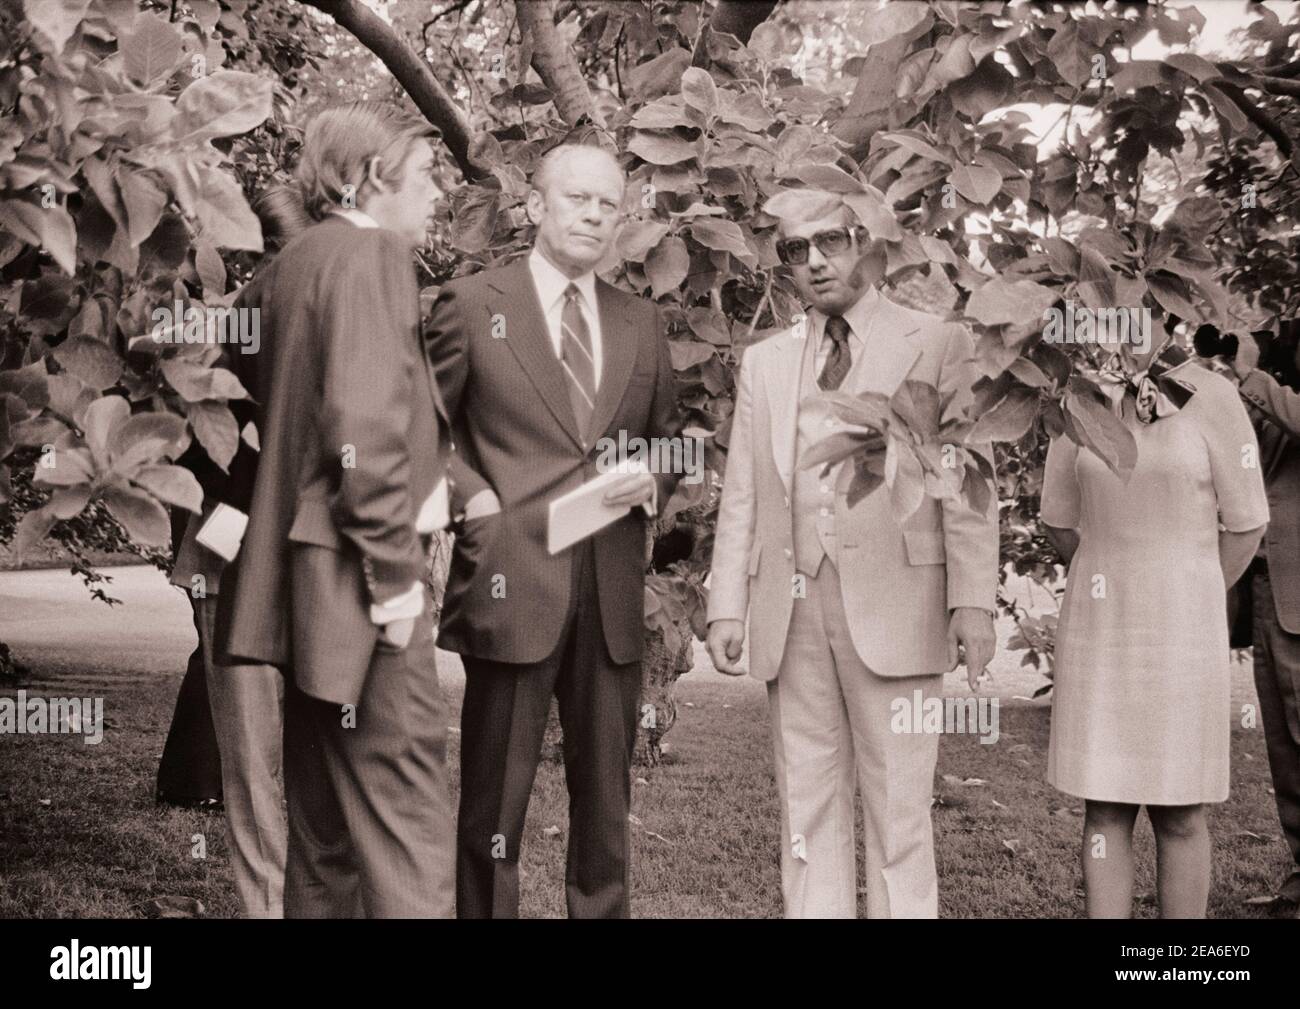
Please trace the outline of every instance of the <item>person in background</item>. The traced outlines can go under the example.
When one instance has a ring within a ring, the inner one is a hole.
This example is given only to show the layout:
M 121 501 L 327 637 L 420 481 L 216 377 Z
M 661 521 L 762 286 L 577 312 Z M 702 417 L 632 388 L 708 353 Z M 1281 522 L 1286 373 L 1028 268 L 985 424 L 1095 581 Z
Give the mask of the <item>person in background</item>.
M 1271 520 L 1250 571 L 1254 674 L 1281 829 L 1294 863 L 1278 892 L 1279 901 L 1300 918 L 1300 391 L 1300 340 L 1295 340 L 1296 322 L 1287 324 L 1287 341 L 1274 340 L 1269 369 L 1260 368 L 1261 346 L 1250 336 L 1242 335 L 1231 365 L 1239 383 L 1238 392 L 1258 417 L 1257 429 Z
M 213 662 L 213 632 L 225 559 L 198 543 L 198 533 L 220 503 L 247 512 L 256 465 L 256 452 L 249 440 L 241 437 L 234 459 L 226 471 L 211 461 L 196 439 L 179 462 L 194 472 L 204 491 L 203 513 L 189 518 L 177 547 L 171 581 L 189 597 L 198 639 L 187 673 L 206 683 L 207 704 L 200 705 L 212 728 L 220 763 L 220 791 L 223 795 L 234 882 L 244 916 L 251 918 L 283 917 L 283 887 L 287 840 L 282 789 L 283 679 L 278 670 L 266 664 L 218 665 Z M 290 185 L 267 190 L 253 206 L 261 221 L 268 258 L 310 224 L 297 189 Z M 244 354 L 238 346 L 225 346 L 217 363 L 251 382 L 259 355 L 266 349 L 259 330 L 257 353 Z M 256 277 L 236 295 L 234 309 L 256 309 L 261 285 Z M 252 403 L 236 400 L 230 404 L 240 429 L 252 419 Z M 198 702 L 189 718 L 199 718 Z M 180 723 L 173 721 L 173 734 L 178 734 Z
M 1133 826 L 1144 805 L 1156 836 L 1159 910 L 1161 918 L 1205 917 L 1211 874 L 1211 848 L 1205 805 L 1226 800 L 1229 791 L 1230 659 L 1225 591 L 1246 571 L 1269 516 L 1254 431 L 1230 381 L 1198 365 L 1177 347 L 1165 346 L 1120 362 L 1111 389 L 1115 406 L 1137 441 L 1137 463 L 1127 480 L 1115 474 L 1100 457 L 1062 434 L 1049 447 L 1041 498 L 1041 520 L 1069 569 L 1057 634 L 1047 780 L 1058 789 L 1085 801 L 1082 860 L 1087 915 L 1094 918 L 1131 917 L 1134 879 Z

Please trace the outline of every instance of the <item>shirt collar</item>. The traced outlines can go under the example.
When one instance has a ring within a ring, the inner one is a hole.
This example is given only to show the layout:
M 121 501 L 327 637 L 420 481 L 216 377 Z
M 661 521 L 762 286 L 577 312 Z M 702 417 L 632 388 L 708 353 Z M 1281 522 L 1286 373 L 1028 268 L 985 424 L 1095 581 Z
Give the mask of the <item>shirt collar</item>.
M 596 311 L 595 276 L 594 271 L 589 271 L 572 280 L 547 260 L 535 247 L 529 255 L 529 267 L 536 285 L 540 303 L 544 312 L 549 312 L 562 297 L 570 282 L 577 286 L 584 309 L 589 313 Z
M 865 348 L 865 336 L 872 315 L 878 307 L 880 297 L 876 288 L 872 285 L 857 301 L 844 312 L 843 316 L 850 326 L 850 346 L 857 348 Z M 814 309 L 809 313 L 815 323 L 815 330 L 824 340 L 827 315 L 819 310 Z
M 379 228 L 379 224 L 369 215 L 355 208 L 337 208 L 329 212 L 345 219 L 358 227 L 365 228 Z

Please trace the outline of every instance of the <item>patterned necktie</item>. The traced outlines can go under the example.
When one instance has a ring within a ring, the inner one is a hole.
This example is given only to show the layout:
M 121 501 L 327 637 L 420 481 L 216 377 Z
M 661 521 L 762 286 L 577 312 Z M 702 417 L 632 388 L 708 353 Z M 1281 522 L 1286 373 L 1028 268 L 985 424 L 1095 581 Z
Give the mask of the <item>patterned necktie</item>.
M 843 317 L 838 315 L 827 318 L 824 334 L 832 339 L 833 344 L 818 380 L 820 388 L 828 391 L 838 389 L 851 367 L 851 353 L 849 345 L 850 326 Z
M 562 311 L 561 360 L 570 385 L 570 396 L 579 431 L 585 441 L 587 430 L 594 407 L 596 386 L 594 362 L 590 333 L 579 304 L 579 291 L 575 284 L 569 284 L 564 293 L 565 301 Z

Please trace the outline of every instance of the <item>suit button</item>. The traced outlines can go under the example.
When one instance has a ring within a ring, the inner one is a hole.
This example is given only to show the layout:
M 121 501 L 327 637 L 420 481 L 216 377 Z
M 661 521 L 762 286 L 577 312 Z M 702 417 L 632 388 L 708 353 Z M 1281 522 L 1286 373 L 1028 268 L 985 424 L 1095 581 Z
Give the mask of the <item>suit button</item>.
M 820 509 L 820 513 L 822 517 L 828 517 L 831 513 L 829 508 L 824 507 Z
M 792 552 L 791 548 L 784 548 L 783 551 L 784 555 L 788 558 L 792 557 Z
M 822 484 L 820 487 L 821 492 L 824 494 L 830 494 L 830 487 L 826 484 Z

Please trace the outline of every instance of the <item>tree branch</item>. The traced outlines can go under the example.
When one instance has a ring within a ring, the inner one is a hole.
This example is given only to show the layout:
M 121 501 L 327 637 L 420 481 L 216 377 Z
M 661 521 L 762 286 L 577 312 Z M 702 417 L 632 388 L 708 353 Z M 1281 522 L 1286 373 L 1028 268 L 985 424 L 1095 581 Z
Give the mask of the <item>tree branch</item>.
M 1294 142 L 1278 122 L 1257 106 L 1235 85 L 1220 80 L 1216 85 L 1242 112 L 1249 120 L 1274 141 L 1282 155 L 1289 160 L 1293 156 Z
M 467 119 L 439 82 L 430 67 L 400 35 L 359 0 L 300 0 L 303 4 L 317 9 L 328 15 L 376 56 L 393 75 L 428 121 L 441 130 L 443 141 L 467 179 L 478 180 L 490 174 L 489 169 L 474 162 L 470 155 L 470 132 Z
M 603 129 L 606 123 L 596 107 L 592 94 L 582 74 L 572 50 L 566 44 L 555 27 L 555 0 L 516 0 L 515 8 L 521 31 L 531 44 L 531 65 L 554 96 L 554 104 L 562 119 L 571 127 L 585 116 Z

